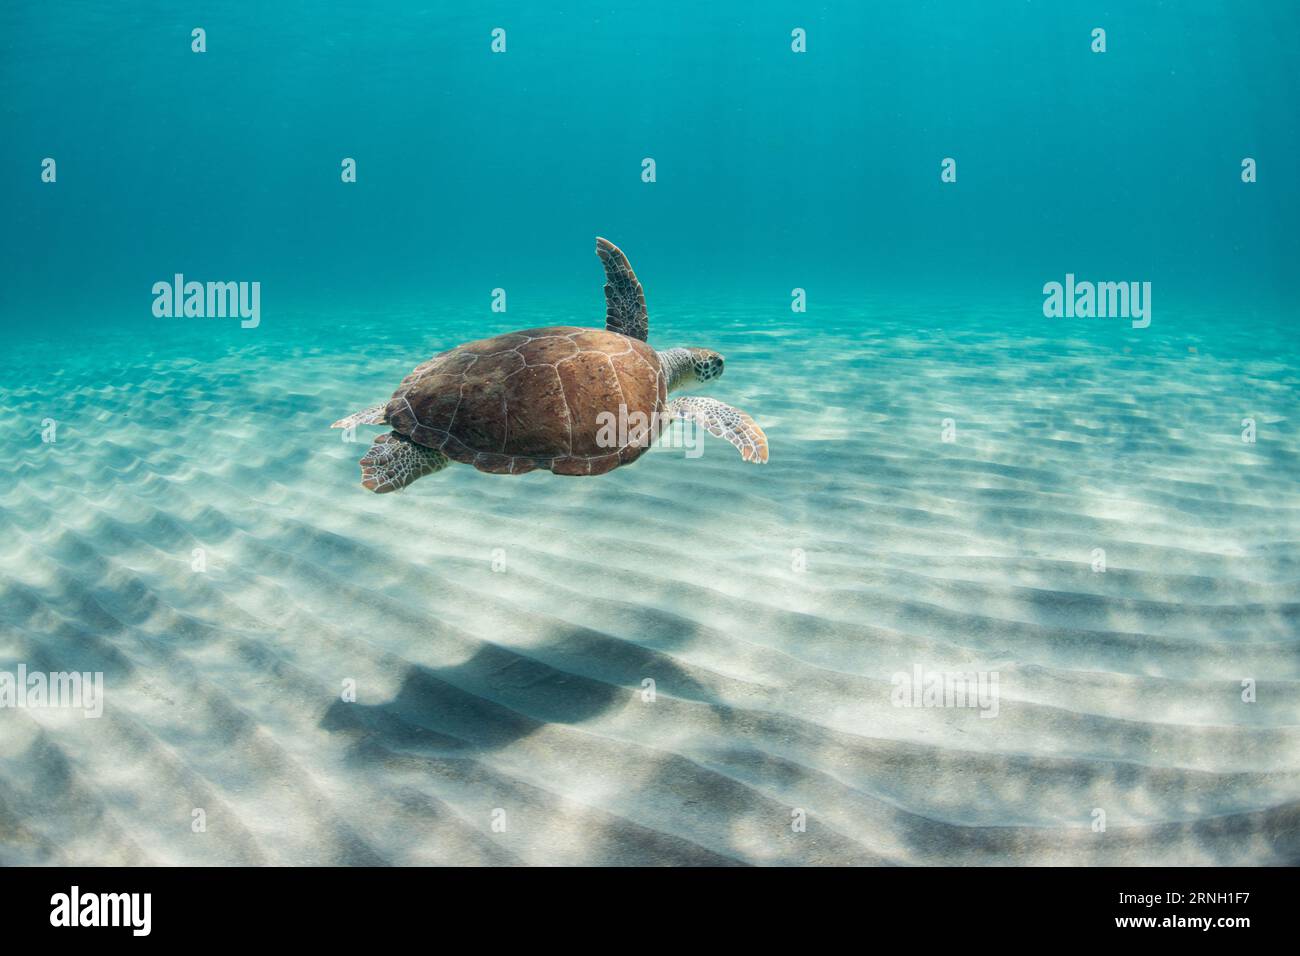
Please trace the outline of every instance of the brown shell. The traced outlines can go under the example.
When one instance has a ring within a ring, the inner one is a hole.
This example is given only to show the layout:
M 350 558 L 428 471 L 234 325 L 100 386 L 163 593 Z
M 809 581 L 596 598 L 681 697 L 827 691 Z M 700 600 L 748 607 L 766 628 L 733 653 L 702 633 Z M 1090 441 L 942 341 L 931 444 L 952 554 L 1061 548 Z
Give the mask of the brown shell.
M 600 474 L 635 460 L 647 449 L 662 425 L 667 381 L 655 350 L 644 342 L 617 333 L 573 327 L 552 327 L 525 330 L 465 344 L 440 354 L 417 367 L 399 386 L 386 408 L 386 417 L 397 432 L 484 472 L 520 474 L 538 468 L 569 475 Z M 612 443 L 597 440 L 612 435 L 602 412 L 612 413 L 614 423 L 628 422 Z

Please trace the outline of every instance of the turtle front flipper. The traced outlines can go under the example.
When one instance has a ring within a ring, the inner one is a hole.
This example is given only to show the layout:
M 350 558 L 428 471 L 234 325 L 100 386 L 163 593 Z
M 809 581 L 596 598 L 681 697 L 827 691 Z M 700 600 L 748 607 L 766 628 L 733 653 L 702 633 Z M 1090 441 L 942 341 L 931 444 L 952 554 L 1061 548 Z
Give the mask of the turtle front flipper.
M 440 451 L 418 444 L 395 432 L 390 432 L 377 438 L 360 463 L 362 470 L 362 485 L 373 492 L 384 493 L 399 490 L 419 478 L 442 469 L 450 463 L 450 459 Z
M 330 428 L 347 428 L 362 424 L 385 424 L 387 402 L 355 413 L 333 423 Z
M 648 334 L 648 314 L 642 287 L 623 252 L 605 238 L 597 237 L 597 253 L 604 265 L 607 280 L 604 288 L 607 304 L 607 331 L 646 341 Z
M 715 436 L 726 439 L 739 450 L 744 460 L 755 463 L 766 463 L 768 459 L 768 442 L 765 433 L 749 415 L 733 407 L 714 399 L 700 396 L 685 396 L 673 400 L 667 404 L 668 414 L 677 418 L 696 422 Z

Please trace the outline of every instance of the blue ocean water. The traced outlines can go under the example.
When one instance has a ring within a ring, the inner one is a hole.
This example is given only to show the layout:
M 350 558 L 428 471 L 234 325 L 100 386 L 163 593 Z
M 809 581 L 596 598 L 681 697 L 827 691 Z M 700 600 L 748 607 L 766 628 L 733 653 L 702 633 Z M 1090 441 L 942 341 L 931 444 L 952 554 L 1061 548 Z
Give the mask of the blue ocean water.
M 1102 11 L 1088 3 L 817 4 L 798 12 L 785 3 L 659 4 L 652 13 L 594 1 L 547 5 L 430 3 L 134 4 L 127 12 L 87 2 L 5 5 L 3 46 L 6 315 L 37 307 L 49 321 L 148 322 L 149 285 L 172 274 L 262 280 L 268 309 L 417 307 L 452 300 L 481 305 L 487 289 L 507 283 L 519 305 L 546 292 L 574 305 L 590 294 L 590 237 L 604 234 L 633 249 L 661 304 L 711 294 L 779 300 L 795 285 L 857 299 L 870 293 L 947 291 L 964 300 L 990 291 L 1035 300 L 1043 283 L 1068 271 L 1101 279 L 1153 281 L 1163 304 L 1227 301 L 1240 310 L 1296 304 L 1289 269 L 1299 258 L 1295 175 L 1297 84 L 1289 46 L 1300 16 L 1292 3 L 1137 3 Z M 349 189 L 339 181 L 342 158 L 356 158 L 359 178 Z M 1259 181 L 1247 188 L 1239 176 L 1243 157 L 1259 161 Z M 59 161 L 57 189 L 41 182 L 41 159 Z M 955 158 L 959 181 L 941 189 L 940 162 Z M 191 53 L 192 28 L 207 29 L 207 53 Z M 791 29 L 807 30 L 807 53 L 791 53 Z M 506 53 L 491 54 L 492 29 L 506 29 Z M 1095 27 L 1107 30 L 1106 53 L 1090 52 Z M 657 182 L 641 182 L 643 158 L 656 159 Z
M 0 706 L 0 863 L 1274 863 L 1300 860 L 1300 399 L 1297 76 L 1293 48 L 1300 12 L 1293 3 L 667 4 L 146 3 L 14 2 L 0 8 L 1 401 L 10 425 L 0 439 L 0 668 L 104 673 L 104 716 Z M 667 447 L 599 479 L 489 476 L 458 466 L 382 498 L 362 490 L 356 464 L 371 433 L 343 442 L 330 421 L 387 398 L 406 372 L 439 350 L 517 328 L 604 324 L 597 234 L 621 245 L 645 286 L 653 346 L 709 346 L 728 358 L 709 394 L 749 412 L 768 433 L 773 458 L 759 469 L 711 438 L 698 459 Z M 257 320 L 156 315 L 156 283 L 258 282 Z M 915 673 L 997 674 L 997 707 L 907 706 L 896 692 Z M 1150 309 L 1142 316 L 1046 315 L 1046 284 L 1122 283 Z M 195 807 L 214 824 L 194 839 Z

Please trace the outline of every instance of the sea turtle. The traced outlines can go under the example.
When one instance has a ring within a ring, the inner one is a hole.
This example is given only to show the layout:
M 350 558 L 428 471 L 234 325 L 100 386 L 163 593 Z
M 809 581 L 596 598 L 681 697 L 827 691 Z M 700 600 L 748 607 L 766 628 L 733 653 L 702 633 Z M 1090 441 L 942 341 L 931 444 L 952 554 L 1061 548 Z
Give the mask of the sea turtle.
M 722 375 L 725 360 L 716 352 L 701 348 L 655 349 L 647 344 L 648 320 L 643 290 L 624 254 L 610 242 L 598 236 L 596 250 L 605 267 L 606 330 L 563 326 L 529 329 L 464 344 L 437 355 L 412 370 L 388 401 L 332 423 L 334 428 L 387 424 L 394 430 L 377 438 L 361 461 L 363 487 L 378 493 L 395 491 L 454 462 L 469 464 L 484 472 L 518 474 L 541 468 L 563 475 L 597 475 L 638 459 L 671 419 L 691 420 L 732 443 L 747 462 L 764 463 L 768 458 L 767 436 L 749 415 L 719 401 L 699 396 L 667 397 L 670 392 L 706 383 Z

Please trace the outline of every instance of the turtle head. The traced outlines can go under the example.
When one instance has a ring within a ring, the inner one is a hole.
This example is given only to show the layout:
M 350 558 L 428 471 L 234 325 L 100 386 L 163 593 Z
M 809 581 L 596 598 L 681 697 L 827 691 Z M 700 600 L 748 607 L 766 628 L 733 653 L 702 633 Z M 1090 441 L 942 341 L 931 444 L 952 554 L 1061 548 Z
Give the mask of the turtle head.
M 668 390 L 689 389 L 705 385 L 722 375 L 724 368 L 724 358 L 717 352 L 709 349 L 692 347 L 688 348 L 679 347 L 666 350 L 658 353 L 668 377 Z
M 715 351 L 702 348 L 689 348 L 692 359 L 692 369 L 698 384 L 704 384 L 721 376 L 724 370 L 724 357 Z

